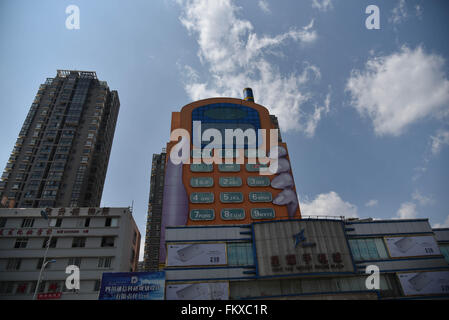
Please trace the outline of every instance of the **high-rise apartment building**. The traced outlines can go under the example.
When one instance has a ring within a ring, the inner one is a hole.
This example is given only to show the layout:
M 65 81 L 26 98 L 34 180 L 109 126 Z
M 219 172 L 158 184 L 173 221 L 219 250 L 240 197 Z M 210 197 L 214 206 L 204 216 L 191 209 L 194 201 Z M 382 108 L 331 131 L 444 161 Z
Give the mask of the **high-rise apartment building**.
M 162 213 L 162 206 L 164 183 L 165 174 L 166 156 L 165 148 L 160 154 L 153 154 L 150 187 L 150 193 L 149 200 L 145 242 L 143 267 L 145 271 L 157 271 L 159 268 L 159 250 Z
M 52 207 L 99 207 L 120 104 L 117 91 L 111 91 L 105 81 L 100 81 L 95 72 L 87 71 L 58 70 L 55 78 L 49 78 L 40 86 L 27 116 L 1 179 L 0 186 L 1 206 L 13 208 Z

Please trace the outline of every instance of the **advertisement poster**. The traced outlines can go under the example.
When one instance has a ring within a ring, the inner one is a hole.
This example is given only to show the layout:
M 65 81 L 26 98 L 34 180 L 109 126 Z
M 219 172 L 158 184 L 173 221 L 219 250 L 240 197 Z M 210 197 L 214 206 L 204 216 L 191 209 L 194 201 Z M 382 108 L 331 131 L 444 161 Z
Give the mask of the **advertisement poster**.
M 440 271 L 436 272 L 430 272 L 408 273 L 402 273 L 398 274 L 399 279 L 404 293 L 406 296 L 413 295 L 445 294 L 449 294 L 449 271 Z
M 171 244 L 167 245 L 167 266 L 198 266 L 221 265 L 226 264 L 226 243 L 213 243 L 211 244 Z
M 419 236 L 415 237 L 386 237 L 385 240 L 391 257 L 409 257 L 418 256 L 433 255 L 437 255 L 441 254 L 438 245 L 435 240 L 433 236 Z
M 229 286 L 228 282 L 217 282 L 215 283 L 208 283 L 174 284 L 167 285 L 166 292 L 166 299 L 169 300 L 228 300 L 229 294 Z
M 132 273 L 103 273 L 99 297 L 99 300 L 164 300 L 165 276 L 165 272 L 134 272 Z

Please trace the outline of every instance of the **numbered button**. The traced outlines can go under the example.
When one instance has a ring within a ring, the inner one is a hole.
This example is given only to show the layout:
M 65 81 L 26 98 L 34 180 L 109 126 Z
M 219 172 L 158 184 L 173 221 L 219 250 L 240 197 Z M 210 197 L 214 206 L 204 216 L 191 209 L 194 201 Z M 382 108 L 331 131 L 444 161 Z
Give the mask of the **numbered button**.
M 240 164 L 219 164 L 218 167 L 220 172 L 240 172 Z
M 211 192 L 196 192 L 190 194 L 190 199 L 191 203 L 213 203 L 214 201 L 214 194 Z
M 269 192 L 250 192 L 249 196 L 249 200 L 252 202 L 272 202 L 272 194 Z
M 255 208 L 251 209 L 251 215 L 252 219 L 271 219 L 275 218 L 275 210 L 272 208 Z
M 213 178 L 209 177 L 193 177 L 190 179 L 190 183 L 191 187 L 212 187 L 214 183 L 213 180 Z
M 219 185 L 222 187 L 240 187 L 242 184 L 242 179 L 239 177 L 220 177 L 219 180 Z
M 221 218 L 224 220 L 241 220 L 245 219 L 245 210 L 240 208 L 232 208 L 230 209 L 222 209 L 221 212 Z
M 269 164 L 246 164 L 246 170 L 249 172 L 259 172 L 261 168 L 268 168 L 269 166 Z
M 214 211 L 213 209 L 194 209 L 190 211 L 190 219 L 193 221 L 207 221 L 214 220 L 215 216 Z
M 220 201 L 223 203 L 239 203 L 243 202 L 243 194 L 240 192 L 221 192 L 220 195 Z
M 193 172 L 212 172 L 213 170 L 213 165 L 211 164 L 206 164 L 203 163 L 199 164 L 191 164 L 190 167 L 190 171 Z
M 268 177 L 264 176 L 253 176 L 247 178 L 247 182 L 248 186 L 255 187 L 265 187 L 270 186 L 270 180 Z

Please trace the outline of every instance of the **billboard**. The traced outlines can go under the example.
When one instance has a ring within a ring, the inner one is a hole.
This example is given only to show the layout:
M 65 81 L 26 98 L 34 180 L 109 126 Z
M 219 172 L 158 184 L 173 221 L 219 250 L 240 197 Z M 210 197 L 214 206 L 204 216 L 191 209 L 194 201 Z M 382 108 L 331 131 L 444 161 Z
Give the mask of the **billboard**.
M 410 257 L 432 255 L 441 255 L 438 245 L 433 236 L 418 236 L 412 237 L 409 236 L 405 237 L 386 237 L 385 239 L 391 258 L 400 257 Z
M 416 295 L 446 294 L 449 294 L 449 271 L 436 271 L 432 272 L 404 273 L 399 273 L 398 277 L 405 296 Z
M 103 273 L 99 296 L 99 300 L 164 300 L 165 276 L 165 272 L 133 272 L 131 273 Z
M 167 266 L 199 266 L 222 265 L 226 264 L 226 243 L 211 243 L 206 244 L 202 243 L 203 244 L 167 244 Z
M 326 220 L 300 220 L 278 221 L 254 224 L 254 232 L 259 276 L 293 275 L 297 274 L 318 273 L 343 273 L 354 272 L 353 260 L 349 249 L 345 235 L 342 221 L 334 220 Z
M 169 300 L 229 300 L 229 282 L 215 282 L 213 283 L 200 283 L 178 284 L 171 284 L 167 285 L 166 290 L 166 299 Z

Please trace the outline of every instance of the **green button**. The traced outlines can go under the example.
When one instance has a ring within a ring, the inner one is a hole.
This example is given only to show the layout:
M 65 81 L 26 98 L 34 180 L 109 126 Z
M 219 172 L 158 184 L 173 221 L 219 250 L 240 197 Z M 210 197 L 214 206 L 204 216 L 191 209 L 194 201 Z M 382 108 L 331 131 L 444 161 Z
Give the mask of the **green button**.
M 270 219 L 275 218 L 275 210 L 272 208 L 253 208 L 255 209 L 251 209 L 251 215 L 252 219 Z
M 194 221 L 214 220 L 215 216 L 214 211 L 213 209 L 194 209 L 190 211 L 190 219 Z
M 221 152 L 221 157 L 224 158 L 235 158 L 239 156 L 239 151 L 235 149 L 222 149 Z
M 202 149 L 204 150 L 198 149 L 192 149 L 191 153 L 192 157 L 196 159 L 207 158 L 212 158 L 212 149 Z
M 223 203 L 239 203 L 243 202 L 243 194 L 240 192 L 221 192 L 220 195 L 220 201 Z
M 191 188 L 192 187 L 212 187 L 214 183 L 213 180 L 213 178 L 209 177 L 192 177 L 190 181 Z
M 252 202 L 272 202 L 272 194 L 269 192 L 250 192 L 249 196 L 249 200 Z
M 239 172 L 240 170 L 240 164 L 219 164 L 218 167 L 220 172 Z
M 240 187 L 242 184 L 242 179 L 239 177 L 220 177 L 219 180 L 219 185 L 222 187 Z
M 224 220 L 241 220 L 245 219 L 245 213 L 244 209 L 236 208 L 232 208 L 234 209 L 222 209 L 221 212 L 221 218 Z
M 191 203 L 213 203 L 214 201 L 214 194 L 210 192 L 195 192 L 190 194 L 190 199 Z
M 271 183 L 269 178 L 265 176 L 256 176 L 252 177 L 248 177 L 247 179 L 247 182 L 248 186 L 255 187 L 265 187 L 270 186 L 270 182 Z
M 203 163 L 199 164 L 191 164 L 190 167 L 190 171 L 193 172 L 212 172 L 213 170 L 213 166 L 212 164 L 208 164 Z
M 249 172 L 259 172 L 259 169 L 262 168 L 268 168 L 269 166 L 269 164 L 246 164 L 246 170 Z
M 245 149 L 245 151 L 244 153 L 246 158 L 262 158 L 266 157 L 266 153 L 262 150 L 252 149 Z

